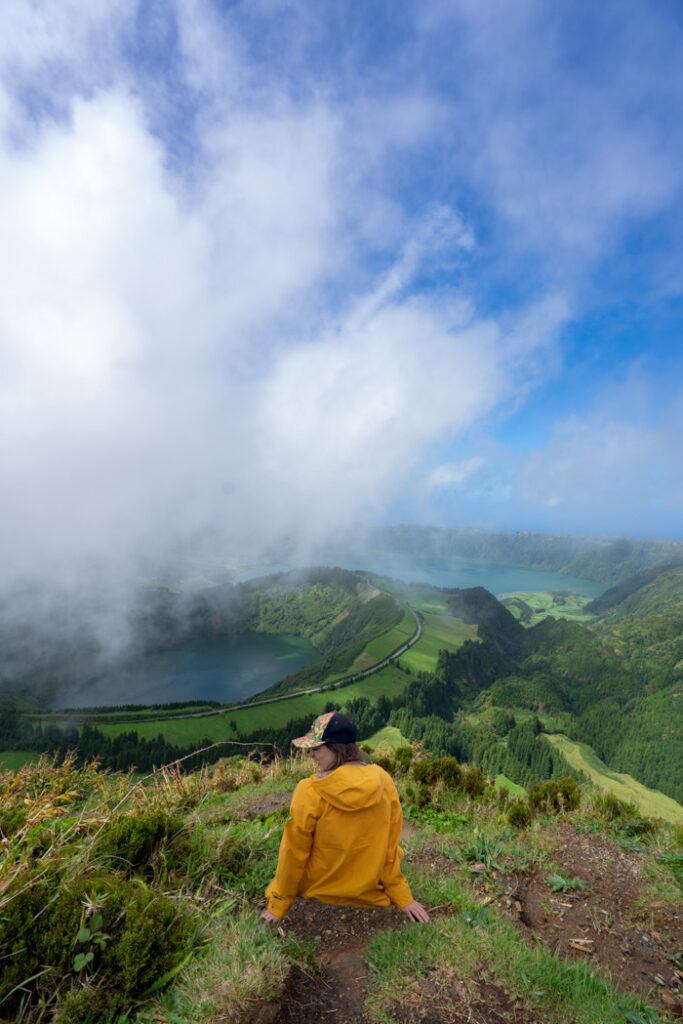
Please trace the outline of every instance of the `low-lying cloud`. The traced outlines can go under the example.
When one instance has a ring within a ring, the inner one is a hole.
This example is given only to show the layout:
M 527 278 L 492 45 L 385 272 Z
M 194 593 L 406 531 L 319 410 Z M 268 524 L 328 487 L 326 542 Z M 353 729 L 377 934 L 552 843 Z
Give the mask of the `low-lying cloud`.
M 483 305 L 472 271 L 483 245 L 454 197 L 458 188 L 407 187 L 402 174 L 423 146 L 435 155 L 450 124 L 449 153 L 461 145 L 464 162 L 441 167 L 446 180 L 483 182 L 513 223 L 524 223 L 535 240 L 540 218 L 566 204 L 560 184 L 540 207 L 511 186 L 536 159 L 535 149 L 508 148 L 504 164 L 496 156 L 506 124 L 502 110 L 473 171 L 471 117 L 483 108 L 462 90 L 469 111 L 455 110 L 427 80 L 388 83 L 381 73 L 356 87 L 306 75 L 306 61 L 296 49 L 268 63 L 244 28 L 252 14 L 238 4 L 233 16 L 202 0 L 165 7 L 124 0 L 113 4 L 23 4 L 18 0 L 3 10 L 0 52 L 0 304 L 4 607 L 24 613 L 8 594 L 66 593 L 97 622 L 98 642 L 125 635 L 125 596 L 132 581 L 151 578 L 185 555 L 236 566 L 287 540 L 305 551 L 360 517 L 377 519 L 416 474 L 436 442 L 452 441 L 502 407 L 514 407 L 557 366 L 558 338 L 572 311 L 574 279 L 540 278 L 525 300 Z M 482 24 L 466 3 L 469 58 L 484 70 Z M 436 470 L 431 483 L 456 485 L 478 470 L 473 461 Z M 672 187 L 667 174 L 656 172 L 644 204 L 659 201 Z M 604 216 L 613 219 L 632 206 L 633 188 L 625 187 Z M 318 14 L 296 11 L 306 38 L 316 40 Z M 94 582 L 109 596 L 94 603 Z M 501 40 L 491 28 L 493 55 Z

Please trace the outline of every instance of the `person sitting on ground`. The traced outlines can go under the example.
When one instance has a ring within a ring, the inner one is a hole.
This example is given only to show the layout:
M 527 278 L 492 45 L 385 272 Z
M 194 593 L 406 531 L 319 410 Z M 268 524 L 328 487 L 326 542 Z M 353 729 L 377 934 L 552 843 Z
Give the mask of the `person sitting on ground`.
M 357 727 L 348 717 L 336 712 L 329 712 L 316 718 L 307 734 L 293 741 L 294 746 L 308 752 L 317 764 L 317 773 L 299 782 L 292 797 L 290 813 L 281 842 L 276 875 L 266 889 L 267 907 L 262 916 L 266 922 L 275 922 L 286 915 L 296 896 L 329 904 L 369 907 L 397 906 L 410 920 L 425 923 L 430 919 L 424 907 L 414 899 L 400 866 L 403 855 L 399 842 L 402 825 L 402 812 L 396 788 L 389 774 L 378 765 L 365 762 L 357 745 Z

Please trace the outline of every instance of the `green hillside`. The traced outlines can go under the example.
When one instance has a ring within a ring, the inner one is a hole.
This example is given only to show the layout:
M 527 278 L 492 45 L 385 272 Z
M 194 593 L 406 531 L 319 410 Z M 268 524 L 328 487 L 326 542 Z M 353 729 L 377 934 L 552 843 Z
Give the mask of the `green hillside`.
M 403 869 L 414 893 L 432 915 L 429 925 L 411 925 L 398 910 L 333 907 L 299 900 L 278 927 L 266 927 L 260 919 L 264 887 L 271 878 L 292 789 L 310 768 L 303 758 L 264 763 L 235 756 L 186 776 L 173 769 L 135 782 L 129 776 L 47 763 L 0 775 L 0 821 L 5 855 L 0 865 L 0 947 L 7 955 L 0 976 L 0 1021 L 31 1024 L 260 1024 L 333 1017 L 328 1011 L 339 1004 L 338 1023 L 353 1020 L 376 1024 L 513 1020 L 530 1024 L 615 1024 L 662 1021 L 680 1001 L 671 966 L 680 955 L 678 922 L 682 907 L 683 835 L 670 826 L 637 817 L 630 806 L 566 786 L 567 801 L 553 804 L 550 789 L 513 797 L 469 766 L 430 758 L 403 744 L 385 763 L 395 778 L 405 813 Z M 634 934 L 648 934 L 648 944 L 630 942 Z
M 566 591 L 556 591 L 552 592 L 518 592 L 502 595 L 500 601 L 523 626 L 533 626 L 546 617 L 565 618 L 574 621 L 591 622 L 596 616 L 587 610 L 587 606 L 594 603 L 584 596 Z
M 651 569 L 627 578 L 621 583 L 607 590 L 599 597 L 589 603 L 587 611 L 603 617 L 613 609 L 618 617 L 673 610 L 673 606 L 679 608 L 683 605 L 683 567 L 679 564 L 670 564 Z
M 250 742 L 286 750 L 292 738 L 304 732 L 313 716 L 335 707 L 356 717 L 363 738 L 388 725 L 434 752 L 476 762 L 492 775 L 503 775 L 519 786 L 581 770 L 544 732 L 563 732 L 571 741 L 586 744 L 611 771 L 631 776 L 641 784 L 683 803 L 683 626 L 678 605 L 682 572 L 670 569 L 640 586 L 624 588 L 621 601 L 611 605 L 604 618 L 588 623 L 547 616 L 525 628 L 499 600 L 482 588 L 444 590 L 333 570 L 314 570 L 305 574 L 275 576 L 251 589 L 251 612 L 268 629 L 307 631 L 321 646 L 321 659 L 259 696 L 284 698 L 268 703 L 201 713 L 199 707 L 118 712 L 114 708 L 85 718 L 39 715 L 34 708 L 9 709 L 0 723 L 0 746 L 9 751 L 77 749 L 82 760 L 97 755 L 109 768 L 148 767 L 222 741 Z M 419 642 L 402 655 L 398 663 L 334 689 L 329 685 L 382 659 L 413 633 L 418 613 L 423 629 Z M 302 696 L 286 694 L 323 685 L 329 688 Z M 221 756 L 215 746 L 207 758 Z

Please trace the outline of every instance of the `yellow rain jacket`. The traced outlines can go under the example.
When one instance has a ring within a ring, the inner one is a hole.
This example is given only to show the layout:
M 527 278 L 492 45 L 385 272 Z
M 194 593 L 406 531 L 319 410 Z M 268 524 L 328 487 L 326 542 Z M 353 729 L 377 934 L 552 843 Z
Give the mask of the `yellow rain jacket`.
M 268 911 L 279 917 L 285 916 L 296 896 L 331 904 L 372 907 L 386 907 L 393 903 L 401 909 L 414 901 L 410 888 L 400 869 L 403 852 L 398 844 L 402 826 L 402 813 L 396 788 L 390 776 L 377 764 L 363 765 L 343 765 L 322 779 L 314 775 L 301 781 L 294 792 L 280 848 L 276 875 L 266 890 Z

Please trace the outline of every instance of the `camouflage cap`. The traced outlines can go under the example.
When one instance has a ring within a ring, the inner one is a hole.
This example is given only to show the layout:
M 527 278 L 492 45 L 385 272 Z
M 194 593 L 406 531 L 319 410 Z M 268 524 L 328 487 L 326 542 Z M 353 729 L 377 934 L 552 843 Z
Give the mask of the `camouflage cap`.
M 301 749 L 310 749 L 328 743 L 354 743 L 357 739 L 357 727 L 350 719 L 338 712 L 333 711 L 317 716 L 307 734 L 292 741 L 293 745 Z

